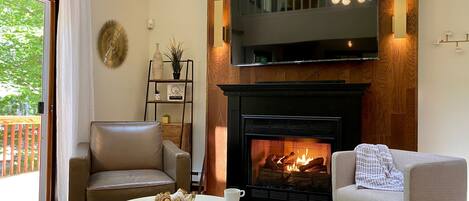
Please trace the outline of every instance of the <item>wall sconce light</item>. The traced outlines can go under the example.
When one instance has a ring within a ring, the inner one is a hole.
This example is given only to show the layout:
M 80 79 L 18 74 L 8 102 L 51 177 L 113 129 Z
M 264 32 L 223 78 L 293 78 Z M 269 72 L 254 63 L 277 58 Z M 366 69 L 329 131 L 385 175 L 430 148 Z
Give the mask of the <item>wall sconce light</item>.
M 394 37 L 397 38 L 403 38 L 407 37 L 407 28 L 406 30 L 407 24 L 407 0 L 394 0 L 394 13 L 393 20 L 392 25 L 393 23 L 393 29 Z
M 223 11 L 224 7 L 223 0 L 214 0 L 214 21 L 213 46 L 215 47 L 219 47 L 223 46 L 225 34 L 225 28 L 223 25 Z
M 464 49 L 460 47 L 460 44 L 463 43 L 469 43 L 469 33 L 466 33 L 465 35 L 465 39 L 461 40 L 450 40 L 450 37 L 454 34 L 450 31 L 447 31 L 445 34 L 445 38 L 440 40 L 437 40 L 436 43 L 433 44 L 436 46 L 438 46 L 442 44 L 449 44 L 454 43 L 456 46 L 455 52 L 458 53 L 463 53 L 464 51 Z

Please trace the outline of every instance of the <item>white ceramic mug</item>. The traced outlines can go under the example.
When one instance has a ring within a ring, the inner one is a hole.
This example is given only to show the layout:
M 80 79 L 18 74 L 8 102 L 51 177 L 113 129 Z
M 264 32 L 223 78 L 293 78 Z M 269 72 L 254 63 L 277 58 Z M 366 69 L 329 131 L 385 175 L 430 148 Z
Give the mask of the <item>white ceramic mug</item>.
M 234 188 L 231 188 L 224 190 L 224 195 L 225 201 L 239 201 L 241 197 L 244 197 L 245 195 L 245 191 L 243 190 L 238 189 Z

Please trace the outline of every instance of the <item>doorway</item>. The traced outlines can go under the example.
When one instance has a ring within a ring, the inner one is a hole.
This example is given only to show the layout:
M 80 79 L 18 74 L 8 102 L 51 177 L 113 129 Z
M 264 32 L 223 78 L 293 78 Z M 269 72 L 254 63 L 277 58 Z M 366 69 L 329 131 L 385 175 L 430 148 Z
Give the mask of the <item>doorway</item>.
M 46 155 L 47 145 L 47 110 L 49 81 L 48 77 L 49 63 L 49 48 L 50 38 L 49 34 L 50 20 L 50 1 L 32 0 L 2 0 L 0 4 L 0 49 L 0 161 L 0 200 L 11 201 L 44 201 L 46 197 L 46 171 L 47 159 Z

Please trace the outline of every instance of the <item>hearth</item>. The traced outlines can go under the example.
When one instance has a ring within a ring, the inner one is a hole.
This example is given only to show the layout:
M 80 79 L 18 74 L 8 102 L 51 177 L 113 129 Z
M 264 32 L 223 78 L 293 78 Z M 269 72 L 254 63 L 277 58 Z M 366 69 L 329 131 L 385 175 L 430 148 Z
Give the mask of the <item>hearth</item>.
M 246 190 L 246 196 L 243 200 L 254 201 L 272 200 L 279 201 L 331 201 L 331 154 L 336 151 L 352 149 L 361 142 L 361 98 L 368 84 L 351 84 L 332 82 L 326 83 L 264 83 L 245 85 L 219 85 L 229 98 L 228 111 L 228 134 L 227 187 L 234 187 Z

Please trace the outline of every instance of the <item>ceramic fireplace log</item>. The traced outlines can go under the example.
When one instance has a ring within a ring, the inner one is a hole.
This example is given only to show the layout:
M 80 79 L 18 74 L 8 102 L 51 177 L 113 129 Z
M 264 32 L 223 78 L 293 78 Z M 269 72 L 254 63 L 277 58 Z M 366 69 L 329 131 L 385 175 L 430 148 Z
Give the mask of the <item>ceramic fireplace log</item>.
M 283 168 L 278 165 L 276 161 L 277 157 L 276 155 L 272 154 L 270 155 L 266 158 L 264 168 L 272 169 L 273 170 L 277 170 Z
M 311 161 L 307 164 L 299 167 L 299 170 L 302 172 L 304 172 L 311 169 L 319 169 L 321 165 L 322 167 L 324 163 L 324 158 L 320 157 L 322 158 L 317 158 Z
M 325 173 L 302 172 L 292 172 L 286 184 L 286 185 L 291 186 L 295 186 L 300 190 L 314 190 L 328 192 L 331 180 L 329 175 Z
M 306 171 L 309 173 L 319 173 L 325 171 L 327 171 L 327 167 L 323 165 L 318 165 L 320 166 L 315 166 L 309 169 L 305 170 Z
M 280 156 L 273 154 L 270 155 L 266 158 L 264 168 L 268 168 L 274 170 L 283 170 L 286 165 L 290 165 L 294 164 L 295 160 L 293 157 L 296 155 L 294 154 L 296 153 L 292 152 L 288 155 Z
M 284 164 L 285 166 L 286 162 L 289 162 L 291 158 L 295 156 L 295 154 L 296 153 L 292 152 L 288 155 L 286 155 L 284 156 L 279 159 L 280 163 L 280 164 Z M 279 163 L 278 161 L 277 163 Z
M 290 176 L 290 174 L 282 170 L 273 170 L 270 168 L 262 168 L 261 170 L 260 168 L 259 174 L 257 180 L 258 183 L 260 184 L 281 185 L 285 185 L 287 182 Z
M 269 168 L 261 168 L 257 177 L 256 181 L 256 185 L 262 185 L 285 186 L 295 186 L 303 190 L 309 190 L 314 189 L 322 191 L 327 191 L 330 187 L 330 175 L 326 173 L 322 173 L 323 170 L 317 171 L 312 169 L 307 172 L 291 172 L 280 170 L 273 170 Z M 327 169 L 326 166 L 316 166 L 322 168 Z

